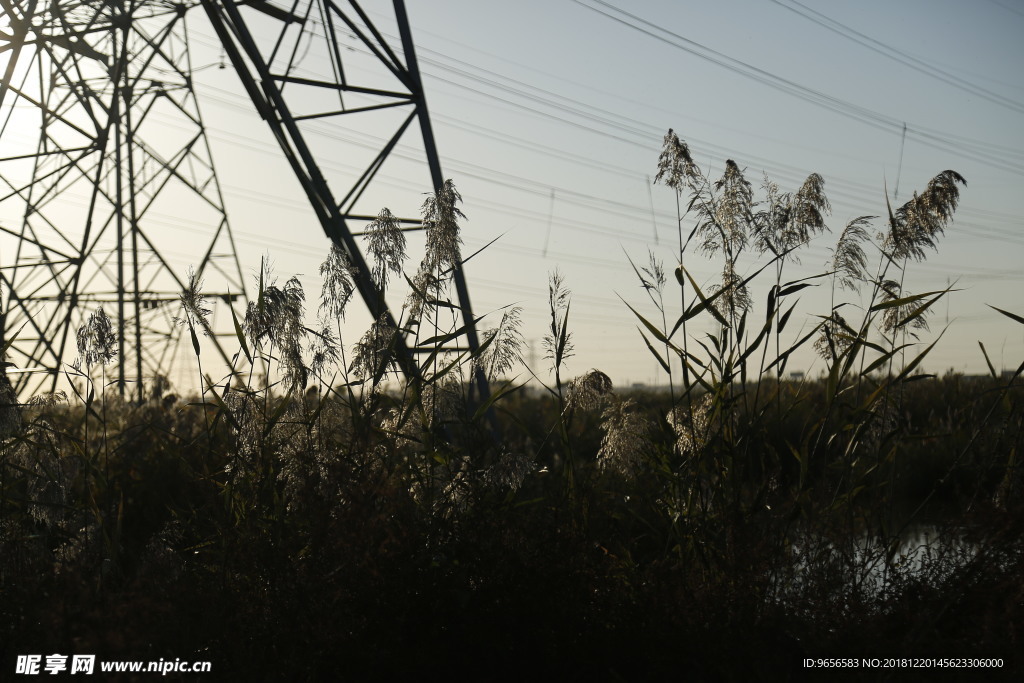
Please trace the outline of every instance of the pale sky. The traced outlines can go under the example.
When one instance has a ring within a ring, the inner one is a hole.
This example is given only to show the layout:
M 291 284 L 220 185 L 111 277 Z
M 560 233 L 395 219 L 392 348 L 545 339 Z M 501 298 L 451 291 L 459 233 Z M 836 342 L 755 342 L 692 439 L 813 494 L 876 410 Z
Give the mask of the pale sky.
M 475 314 L 493 312 L 480 326 L 496 325 L 502 306 L 520 304 L 537 374 L 547 380 L 541 341 L 547 319 L 547 275 L 558 268 L 573 293 L 570 323 L 576 349 L 566 375 L 601 369 L 619 385 L 664 381 L 623 298 L 653 320 L 656 316 L 627 259 L 646 265 L 649 250 L 666 266 L 670 324 L 681 312 L 671 271 L 677 265 L 675 199 L 668 187 L 651 186 L 664 133 L 673 127 L 711 178 L 720 178 L 726 158 L 735 160 L 760 197 L 764 172 L 785 191 L 796 191 L 809 173 L 821 173 L 833 210 L 827 220 L 832 234 L 817 238 L 787 275 L 791 280 L 821 272 L 840 230 L 857 215 L 884 215 L 886 187 L 895 207 L 944 169 L 954 169 L 968 180 L 955 219 L 926 263 L 910 265 L 906 286 L 911 292 L 958 288 L 932 315 L 928 343 L 949 327 L 923 366 L 930 372 L 985 370 L 977 341 L 984 341 L 998 370 L 1024 362 L 1024 327 L 989 309 L 986 303 L 1024 315 L 1024 231 L 1020 216 L 1024 215 L 1024 5 L 1014 0 L 797 3 L 791 0 L 726 0 L 716 3 L 532 0 L 517 2 L 441 0 L 407 3 L 442 165 L 464 197 L 464 254 L 498 240 L 465 266 Z M 196 75 L 196 88 L 245 273 L 253 273 L 268 252 L 281 279 L 300 273 L 313 311 L 327 242 L 267 130 L 252 111 L 231 69 L 222 70 L 213 32 L 198 8 L 190 19 Z M 367 197 L 399 213 L 412 211 L 430 186 L 426 166 L 401 159 L 381 172 L 394 193 Z M 378 142 L 323 124 L 317 150 L 339 171 Z M 806 327 L 829 311 L 828 286 L 805 291 L 795 314 Z M 722 262 L 691 251 L 686 265 L 707 288 L 719 275 Z M 345 324 L 346 343 L 358 341 L 369 319 L 358 301 Z M 168 217 L 167 231 L 179 226 L 184 270 L 195 225 L 183 217 Z M 365 2 L 366 10 L 390 33 L 391 2 Z M 789 369 L 822 370 L 810 351 L 792 362 Z M 312 48 L 301 66 L 312 72 L 328 63 Z M 755 311 L 763 311 L 766 286 L 754 289 Z M 406 268 L 411 276 L 420 260 L 415 250 Z M 415 134 L 403 154 L 418 156 Z M 746 259 L 741 269 L 753 273 L 755 259 Z M 867 249 L 872 269 L 877 263 L 877 250 Z

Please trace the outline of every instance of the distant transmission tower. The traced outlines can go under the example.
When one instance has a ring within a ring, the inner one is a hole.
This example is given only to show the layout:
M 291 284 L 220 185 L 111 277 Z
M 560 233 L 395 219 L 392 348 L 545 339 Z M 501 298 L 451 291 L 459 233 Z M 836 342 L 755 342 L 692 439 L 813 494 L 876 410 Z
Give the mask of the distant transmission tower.
M 243 280 L 195 94 L 185 20 L 189 4 L 159 0 L 19 0 L 0 0 L 0 287 L 2 291 L 2 342 L 11 344 L 6 356 L 21 368 L 46 368 L 50 373 L 13 375 L 20 390 L 52 390 L 58 383 L 60 368 L 77 356 L 76 331 L 98 306 L 117 322 L 118 354 L 116 381 L 123 395 L 143 396 L 143 383 L 158 374 L 168 375 L 182 330 L 172 323 L 186 275 L 168 263 L 189 262 L 214 290 L 205 293 L 226 298 L 243 294 Z

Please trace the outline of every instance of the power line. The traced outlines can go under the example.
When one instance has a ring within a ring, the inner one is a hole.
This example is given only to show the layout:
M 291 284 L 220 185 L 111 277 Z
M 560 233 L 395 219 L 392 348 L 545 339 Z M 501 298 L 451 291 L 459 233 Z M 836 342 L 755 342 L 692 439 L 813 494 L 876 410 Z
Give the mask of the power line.
M 801 16 L 817 25 L 875 52 L 946 84 L 977 96 L 1018 113 L 1024 113 L 1024 104 L 967 81 L 917 58 L 903 51 L 874 39 L 795 0 L 788 0 L 794 7 L 779 0 L 770 0 L 775 4 Z
M 903 121 L 812 88 L 807 87 L 724 54 L 664 28 L 602 0 L 590 0 L 621 16 L 584 3 L 582 0 L 571 0 L 576 4 L 640 33 L 762 84 L 883 131 L 896 134 L 902 131 Z M 1024 175 L 1024 164 L 1007 163 L 1001 158 L 983 150 L 973 151 L 967 147 L 962 137 L 958 145 L 961 156 L 1019 175 Z M 950 137 L 916 125 L 908 128 L 908 133 L 917 137 L 920 142 L 936 149 L 945 150 L 950 148 Z
M 494 171 L 494 169 L 455 160 L 453 166 L 465 169 L 465 175 L 499 184 L 503 187 L 515 189 L 546 197 L 554 189 L 551 185 L 512 174 Z M 474 133 L 482 135 L 535 152 L 547 152 L 548 156 L 586 165 L 590 160 L 567 153 L 548 151 L 527 140 L 495 131 L 452 117 L 443 117 L 447 120 L 454 121 L 460 128 L 469 127 L 475 128 Z M 466 69 L 455 69 L 454 72 L 475 82 L 485 82 L 516 96 L 520 91 L 499 83 L 497 79 L 505 77 L 489 71 L 495 78 L 480 79 Z M 537 212 L 524 212 L 514 207 L 494 202 L 487 203 L 505 214 L 541 221 L 543 217 Z M 830 192 L 834 197 L 846 198 L 845 202 L 833 200 L 836 207 L 845 204 L 853 207 L 856 212 L 863 212 L 863 205 L 861 201 L 853 199 L 853 195 L 841 190 Z M 577 112 L 580 107 L 590 107 L 591 112 L 596 111 L 593 107 L 577 101 L 562 97 L 562 111 L 568 113 Z M 854 194 L 860 197 L 867 197 L 879 191 L 875 188 L 861 183 L 845 182 L 851 189 L 860 190 Z M 592 208 L 596 205 L 592 202 L 604 200 L 582 193 L 575 193 L 580 199 L 576 204 L 580 206 Z M 628 212 L 624 217 L 637 218 L 644 208 L 619 202 L 618 204 Z M 479 89 L 465 86 L 445 78 L 445 82 L 460 88 L 468 90 L 479 97 Z M 1002 239 L 1009 233 L 990 229 L 993 234 L 981 236 L 990 239 Z M 578 229 L 583 229 L 599 234 L 607 232 L 590 225 L 578 225 Z M 595 116 L 590 125 L 584 127 L 597 133 L 592 124 L 597 123 L 605 124 L 609 121 Z M 326 131 L 320 131 L 324 135 L 351 143 L 352 141 Z M 542 97 L 533 97 L 534 102 L 543 104 L 547 101 Z M 734 156 L 731 150 L 723 150 L 722 155 Z M 630 142 L 645 149 L 650 149 L 648 145 Z M 556 188 L 563 193 L 573 193 L 566 188 Z M 1009 214 L 1003 214 L 1007 220 L 1013 220 L 1013 216 Z M 970 214 L 970 209 L 965 208 L 962 215 Z M 622 117 L 606 111 L 621 121 Z M 998 212 L 986 212 L 980 209 L 979 212 L 998 214 Z M 564 121 L 563 117 L 557 117 L 557 121 Z M 424 50 L 432 54 L 439 54 L 433 51 Z M 838 184 L 841 188 L 844 183 L 840 180 Z M 437 60 L 429 60 L 433 64 L 437 64 Z M 632 121 L 634 128 L 638 122 Z M 663 219 L 669 219 L 663 213 Z M 651 132 L 653 137 L 654 131 L 652 127 Z M 622 236 L 619 232 L 615 236 Z M 549 91 L 540 91 L 549 94 Z M 965 225 L 959 221 L 959 225 Z M 469 65 L 464 66 L 475 68 Z
M 694 138 L 687 138 L 695 149 L 708 148 L 718 156 L 749 159 L 772 171 L 776 177 L 798 183 L 802 182 L 804 175 L 802 170 L 775 161 L 744 154 Z M 438 119 L 454 121 L 460 130 L 467 130 L 512 144 L 520 148 L 538 151 L 535 143 L 476 125 L 463 119 L 434 115 Z M 619 115 L 589 104 L 559 96 L 563 100 L 562 111 L 568 113 L 578 113 L 587 110 L 593 122 L 616 125 L 614 121 L 594 116 L 595 112 L 625 120 L 629 120 Z M 593 161 L 575 156 L 568 152 L 551 148 L 541 148 L 546 155 L 583 164 L 591 167 Z M 563 117 L 544 112 L 537 112 L 536 108 L 528 107 L 531 112 L 608 137 L 607 133 L 599 131 L 591 125 L 582 125 L 570 122 Z M 457 71 L 477 83 L 487 82 L 513 95 L 517 95 L 519 90 L 501 85 L 492 78 L 478 78 L 464 69 Z M 661 131 L 651 126 L 630 120 L 632 129 L 635 133 L 640 125 L 647 130 L 642 131 L 643 140 L 657 139 Z M 649 143 L 627 140 L 617 136 L 609 136 L 652 153 L 656 151 Z M 448 79 L 440 79 L 444 82 L 479 96 L 479 88 L 469 87 Z M 860 196 L 865 199 L 877 192 L 877 188 L 850 182 L 851 187 L 858 186 L 865 192 Z M 469 68 L 478 68 L 458 60 L 453 60 Z M 426 53 L 439 54 L 435 50 L 423 49 Z M 483 70 L 496 78 L 505 77 Z M 840 179 L 832 178 L 831 183 L 843 182 Z M 1007 219 L 1011 220 L 1017 217 L 1006 214 Z M 487 96 L 487 101 L 493 101 L 492 96 Z M 550 190 L 544 186 L 545 194 Z M 542 103 L 543 98 L 534 100 Z M 436 64 L 436 59 L 429 62 Z
M 470 163 L 452 160 L 450 164 L 455 169 L 465 169 L 463 175 L 496 184 L 502 187 L 532 194 L 538 197 L 548 197 L 553 188 L 560 193 L 562 201 L 585 208 L 605 206 L 620 207 L 628 212 L 619 214 L 626 218 L 639 218 L 647 209 L 641 206 L 609 200 L 584 193 Z M 647 241 L 639 235 L 622 234 L 621 227 L 603 229 L 590 222 L 561 218 L 554 224 L 605 236 L 640 241 Z M 540 223 L 546 220 L 547 215 L 537 211 L 530 211 L 514 205 L 477 198 L 475 204 L 492 208 L 505 215 L 523 218 Z M 958 220 L 957 227 L 970 229 L 971 233 L 982 238 L 1000 242 L 1023 243 L 1014 231 L 990 228 Z M 274 152 L 270 145 L 257 147 L 248 139 L 229 131 L 213 128 L 214 138 L 273 156 Z M 855 213 L 864 213 L 864 203 L 855 199 L 846 191 L 833 193 L 833 206 L 847 206 Z M 325 135 L 348 144 L 364 145 L 371 149 L 374 144 L 352 139 L 327 131 L 322 131 Z M 263 194 L 248 193 L 249 200 L 273 203 Z M 866 185 L 853 183 L 852 187 L 871 193 L 876 189 Z M 356 170 L 356 166 L 347 166 L 332 160 L 330 167 Z M 225 188 L 235 194 L 245 191 L 235 186 L 226 184 Z M 675 220 L 675 215 L 658 213 L 663 220 Z M 401 187 L 401 180 L 393 178 L 387 184 Z M 600 261 L 590 265 L 611 265 L 611 261 Z M 976 210 L 981 214 L 999 214 L 991 211 Z M 295 202 L 294 207 L 303 208 L 303 204 Z M 589 261 L 574 258 L 578 263 Z M 970 211 L 965 209 L 962 214 L 969 215 Z M 1008 219 L 1013 217 L 1009 214 L 1002 214 Z M 823 248 L 819 255 L 826 255 Z M 388 176 L 380 176 L 383 182 Z M 404 158 L 414 159 L 410 154 Z
M 998 6 L 1002 8 L 1019 16 L 1024 17 L 1024 11 L 1021 11 L 1020 9 L 1001 1 L 997 0 L 988 0 Z

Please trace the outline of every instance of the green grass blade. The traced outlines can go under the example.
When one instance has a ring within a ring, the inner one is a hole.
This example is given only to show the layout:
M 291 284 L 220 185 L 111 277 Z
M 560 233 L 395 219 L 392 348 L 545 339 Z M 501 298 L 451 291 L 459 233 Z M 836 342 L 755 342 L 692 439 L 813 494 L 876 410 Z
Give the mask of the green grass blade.
M 703 372 L 699 372 L 685 359 L 683 360 L 690 372 L 692 377 L 710 394 L 713 390 L 713 386 L 703 377 L 709 371 L 705 366 L 701 366 L 704 368 Z
M 429 346 L 437 344 L 443 344 L 458 338 L 464 334 L 472 325 L 468 323 L 451 332 L 446 333 L 431 337 L 420 342 L 420 346 Z M 472 324 L 474 326 L 483 319 L 483 315 L 475 319 Z
M 913 345 L 911 344 L 903 344 L 885 352 L 878 358 L 866 367 L 861 374 L 863 376 L 867 376 L 874 370 L 890 360 L 895 354 L 904 349 Z
M 765 369 L 766 372 L 770 370 L 777 365 L 784 366 L 789 357 L 797 350 L 805 345 L 807 341 L 814 337 L 818 332 L 820 325 L 817 325 L 809 332 L 790 347 L 784 351 L 780 353 L 778 357 L 770 364 Z
M 982 352 L 991 375 L 995 380 L 998 376 L 997 373 L 990 359 L 986 349 L 983 343 L 979 339 L 978 343 L 980 347 Z
M 955 291 L 953 290 L 937 290 L 919 294 L 900 298 L 882 302 L 871 306 L 870 311 L 878 311 L 905 305 L 937 294 L 942 294 L 948 291 Z
M 667 373 L 671 372 L 669 365 L 666 361 L 653 346 L 647 338 L 639 328 L 637 328 L 642 338 L 650 351 L 654 356 L 662 367 Z
M 565 313 L 562 319 L 557 346 L 555 362 L 556 367 L 561 365 L 568 340 L 568 321 L 571 305 L 571 301 L 567 301 L 566 306 Z
M 909 363 L 899 374 L 894 381 L 897 382 L 904 380 L 923 360 L 943 336 L 947 328 L 946 327 L 935 341 L 934 341 Z
M 812 280 L 828 277 L 833 273 L 830 272 L 826 272 L 786 282 L 782 284 L 782 289 L 786 290 L 797 284 L 806 282 Z M 797 291 L 796 289 L 791 291 Z
M 779 295 L 780 298 L 799 291 L 809 287 L 815 287 L 819 285 L 811 283 L 801 283 L 784 287 L 780 290 Z
M 926 313 L 929 308 L 936 302 L 940 300 L 943 296 L 952 291 L 959 291 L 948 288 L 938 293 L 930 300 L 918 307 L 895 325 L 895 329 L 900 328 Z
M 745 328 L 747 319 L 748 310 L 744 310 L 740 318 L 739 325 L 738 323 L 735 339 L 737 344 L 741 343 L 744 337 Z
M 777 332 L 781 333 L 785 328 L 798 302 L 794 302 L 790 307 L 779 319 L 778 323 Z
M 251 365 L 253 362 L 253 358 L 246 341 L 245 337 L 233 306 L 229 305 L 229 309 L 231 312 L 232 319 L 235 333 L 241 348 L 247 359 Z
M 706 297 L 700 287 L 689 272 L 681 264 L 676 270 L 678 280 L 680 270 L 684 274 L 691 284 L 697 295 L 700 303 L 692 306 L 679 318 L 669 336 L 672 336 L 675 332 L 684 322 L 689 320 L 698 315 L 705 310 L 708 310 L 722 326 L 728 324 L 724 317 L 711 305 L 713 301 L 721 295 L 726 290 L 721 290 L 710 297 Z
M 668 337 L 657 327 L 649 321 L 627 302 L 620 297 L 623 302 L 634 314 L 640 321 L 651 333 L 658 341 L 667 344 L 671 344 Z
M 191 339 L 196 357 L 200 357 L 200 347 L 199 340 L 193 325 L 190 321 L 188 325 L 189 328 Z
M 475 422 L 482 418 L 491 408 L 497 401 L 523 388 L 524 385 L 514 385 L 512 381 L 508 381 L 501 387 L 491 393 L 487 400 L 480 405 L 474 413 L 472 421 Z
M 741 363 L 747 359 L 750 355 L 758 349 L 767 336 L 771 328 L 771 321 L 769 320 L 761 329 L 754 341 L 741 355 L 739 359 Z
M 9 335 L 3 346 L 2 351 L 0 351 L 0 358 L 6 358 L 8 351 L 28 323 L 24 323 L 13 335 Z
M 1004 310 L 990 305 L 986 304 L 991 308 L 1017 322 L 1024 324 L 1024 318 L 1018 315 Z

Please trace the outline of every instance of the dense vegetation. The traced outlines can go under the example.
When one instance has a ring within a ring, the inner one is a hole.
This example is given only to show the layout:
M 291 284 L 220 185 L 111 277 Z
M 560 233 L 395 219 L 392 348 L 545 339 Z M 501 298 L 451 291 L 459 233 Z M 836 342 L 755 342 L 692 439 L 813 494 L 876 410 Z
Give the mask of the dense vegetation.
M 423 205 L 428 247 L 398 325 L 435 353 L 414 363 L 396 352 L 396 330 L 380 320 L 347 352 L 338 337 L 352 286 L 344 253 L 336 248 L 322 268 L 325 282 L 316 329 L 304 326 L 305 293 L 294 278 L 280 287 L 266 266 L 259 271 L 258 294 L 237 322 L 237 371 L 221 379 L 201 375 L 202 394 L 185 403 L 156 385 L 147 403 L 127 403 L 102 387 L 115 346 L 105 314 L 98 311 L 79 334 L 79 363 L 68 370 L 76 396 L 38 397 L 18 413 L 6 410 L 0 465 L 0 632 L 7 667 L 17 653 L 79 652 L 126 659 L 187 658 L 214 662 L 214 673 L 198 680 L 383 680 L 435 670 L 459 678 L 514 681 L 537 676 L 605 680 L 774 680 L 800 676 L 804 657 L 961 656 L 1005 658 L 1000 675 L 1020 672 L 1024 630 L 1024 477 L 1016 460 L 1024 441 L 1020 372 L 980 377 L 922 375 L 927 313 L 949 291 L 909 294 L 903 274 L 935 244 L 952 215 L 963 178 L 948 170 L 882 221 L 886 230 L 872 238 L 865 215 L 843 228 L 828 272 L 791 282 L 784 276 L 797 251 L 824 231 L 828 205 L 819 175 L 788 195 L 766 180 L 760 202 L 733 161 L 719 181 L 708 181 L 670 131 L 657 177 L 680 197 L 677 300 L 657 259 L 633 268 L 650 297 L 653 315 L 634 308 L 644 344 L 666 371 L 664 392 L 623 393 L 598 369 L 563 382 L 566 360 L 572 355 L 571 294 L 557 273 L 550 281 L 550 328 L 546 343 L 550 385 L 538 390 L 504 379 L 520 364 L 519 310 L 510 308 L 474 356 L 440 350 L 460 334 L 447 294 L 452 269 L 460 267 L 458 193 L 449 182 Z M 368 230 L 367 246 L 379 292 L 403 274 L 404 237 L 386 209 Z M 833 306 L 793 339 L 787 331 L 802 290 L 815 284 L 832 288 Z M 195 274 L 182 297 L 181 321 L 199 353 L 208 310 Z M 794 351 L 813 346 L 828 366 L 820 380 L 780 381 Z M 684 266 L 691 245 L 723 262 L 722 283 L 705 291 Z M 493 394 L 484 401 L 473 390 L 478 372 L 489 378 Z M 716 334 L 690 334 L 697 319 L 713 318 Z M 407 382 L 390 381 L 399 365 L 411 371 Z

